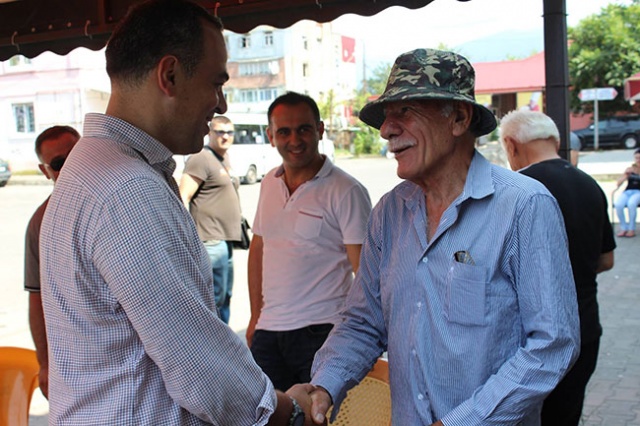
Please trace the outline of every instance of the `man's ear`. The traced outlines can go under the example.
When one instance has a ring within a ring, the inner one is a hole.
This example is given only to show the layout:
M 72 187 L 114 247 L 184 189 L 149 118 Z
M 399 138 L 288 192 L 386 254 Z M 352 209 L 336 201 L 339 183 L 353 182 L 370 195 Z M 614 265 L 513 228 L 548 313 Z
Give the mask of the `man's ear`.
M 323 138 L 324 130 L 325 130 L 324 123 L 323 121 L 319 121 L 317 126 L 319 137 L 319 139 L 321 139 Z
M 40 170 L 47 178 L 49 180 L 51 179 L 46 168 L 43 164 L 38 164 L 38 166 Z
M 454 102 L 453 119 L 453 125 L 452 129 L 453 135 L 457 137 L 463 135 L 469 128 L 473 115 L 473 106 L 466 102 Z
M 270 126 L 266 128 L 266 131 L 267 137 L 271 145 L 271 146 L 275 147 L 275 145 L 273 141 L 273 135 Z
M 513 158 L 517 158 L 518 156 L 521 152 L 521 144 L 516 140 L 512 137 L 508 136 L 505 136 L 504 141 L 509 155 Z
M 171 55 L 162 57 L 157 66 L 155 71 L 158 87 L 165 95 L 172 97 L 177 93 L 177 86 L 176 88 L 178 74 L 180 70 L 179 63 L 176 57 Z

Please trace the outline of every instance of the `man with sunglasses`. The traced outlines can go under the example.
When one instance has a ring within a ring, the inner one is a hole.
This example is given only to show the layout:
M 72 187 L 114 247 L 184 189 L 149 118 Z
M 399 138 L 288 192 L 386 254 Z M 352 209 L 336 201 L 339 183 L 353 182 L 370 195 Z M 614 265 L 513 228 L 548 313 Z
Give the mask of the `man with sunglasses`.
M 194 220 L 199 235 L 205 246 L 212 265 L 215 301 L 220 313 L 220 318 L 228 325 L 230 314 L 230 301 L 233 284 L 233 251 L 232 242 L 241 240 L 241 210 L 237 191 L 239 184 L 238 177 L 232 176 L 229 158 L 227 151 L 234 141 L 234 125 L 226 116 L 215 116 L 210 123 L 209 142 L 200 152 L 189 157 L 186 163 L 180 183 L 180 194 L 185 206 L 190 212 Z
M 29 320 L 30 328 L 40 366 L 39 379 L 39 386 L 44 396 L 48 398 L 48 347 L 46 337 L 45 324 L 40 291 L 39 254 L 39 237 L 42 220 L 49 198 L 47 198 L 34 213 L 27 227 L 25 243 L 25 258 L 24 287 L 29 293 Z M 55 183 L 66 158 L 80 137 L 79 133 L 73 128 L 69 126 L 54 126 L 45 130 L 36 138 L 35 151 L 40 162 L 39 168 L 46 177 Z

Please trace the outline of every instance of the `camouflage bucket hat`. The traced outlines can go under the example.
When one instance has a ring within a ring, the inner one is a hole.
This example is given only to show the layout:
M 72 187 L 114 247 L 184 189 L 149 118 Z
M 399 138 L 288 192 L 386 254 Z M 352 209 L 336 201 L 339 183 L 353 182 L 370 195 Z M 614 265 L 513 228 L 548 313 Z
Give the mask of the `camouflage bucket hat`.
M 496 128 L 497 124 L 493 113 L 485 107 L 475 102 L 474 86 L 475 82 L 475 71 L 469 62 L 463 57 L 455 53 L 429 49 L 417 49 L 401 55 L 397 58 L 391 71 L 384 93 L 376 100 L 365 105 L 361 111 L 359 117 L 362 121 L 379 130 L 385 118 L 384 105 L 389 102 L 412 100 L 454 100 L 467 102 L 474 106 L 474 115 L 470 128 L 476 136 L 487 134 Z

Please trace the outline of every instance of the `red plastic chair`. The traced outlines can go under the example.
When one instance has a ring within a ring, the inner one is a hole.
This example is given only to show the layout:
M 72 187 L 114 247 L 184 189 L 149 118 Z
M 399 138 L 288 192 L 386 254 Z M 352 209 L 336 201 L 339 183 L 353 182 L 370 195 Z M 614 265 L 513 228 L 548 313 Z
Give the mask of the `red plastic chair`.
M 28 426 L 29 420 L 29 409 L 33 393 L 38 386 L 38 380 L 39 364 L 37 360 L 35 351 L 30 349 L 14 347 L 0 347 L 0 426 Z

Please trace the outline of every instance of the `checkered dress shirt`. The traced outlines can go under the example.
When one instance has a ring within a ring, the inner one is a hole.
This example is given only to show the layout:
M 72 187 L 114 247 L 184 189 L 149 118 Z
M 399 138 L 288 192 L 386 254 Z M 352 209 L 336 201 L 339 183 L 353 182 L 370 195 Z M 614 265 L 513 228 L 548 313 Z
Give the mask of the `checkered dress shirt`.
M 50 354 L 50 425 L 190 425 L 213 424 L 236 425 L 265 424 L 273 411 L 276 401 L 272 385 L 256 364 L 240 338 L 217 318 L 213 293 L 211 265 L 188 212 L 184 209 L 171 176 L 175 166 L 169 150 L 147 134 L 122 120 L 99 114 L 89 114 L 85 122 L 84 135 L 68 158 L 54 191 L 42 225 L 41 242 L 42 289 Z

